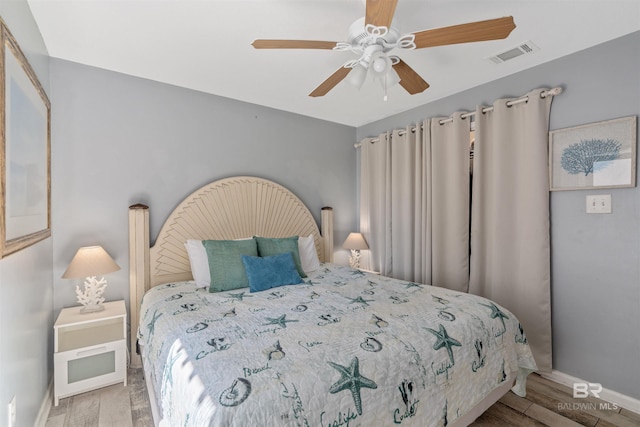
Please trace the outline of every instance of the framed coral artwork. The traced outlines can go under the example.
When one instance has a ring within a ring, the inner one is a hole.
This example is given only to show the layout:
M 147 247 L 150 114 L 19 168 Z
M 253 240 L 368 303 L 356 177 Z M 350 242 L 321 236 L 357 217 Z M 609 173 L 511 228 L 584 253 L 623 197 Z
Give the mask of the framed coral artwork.
M 605 188 L 634 187 L 636 178 L 636 162 L 637 116 L 631 116 L 574 127 L 556 130 L 549 133 L 549 161 L 550 187 L 551 191 L 597 189 Z
M 45 239 L 51 235 L 50 196 L 50 103 L 44 90 L 20 48 L 4 22 L 0 20 L 0 257 L 4 257 Z

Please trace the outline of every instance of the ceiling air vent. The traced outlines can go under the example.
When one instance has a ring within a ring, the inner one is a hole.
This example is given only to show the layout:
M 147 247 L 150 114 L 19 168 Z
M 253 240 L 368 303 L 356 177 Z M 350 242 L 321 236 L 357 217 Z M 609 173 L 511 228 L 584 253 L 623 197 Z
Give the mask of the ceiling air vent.
M 539 47 L 535 45 L 532 41 L 528 41 L 523 43 L 516 47 L 495 55 L 488 58 L 491 61 L 496 64 L 500 64 L 520 56 L 533 53 L 539 50 Z

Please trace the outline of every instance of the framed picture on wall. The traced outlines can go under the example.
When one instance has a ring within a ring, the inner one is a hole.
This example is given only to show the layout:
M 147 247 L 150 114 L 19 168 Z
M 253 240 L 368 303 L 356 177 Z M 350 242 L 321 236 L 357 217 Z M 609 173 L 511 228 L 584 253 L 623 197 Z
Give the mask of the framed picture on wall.
M 636 179 L 636 134 L 637 116 L 632 116 L 552 131 L 549 134 L 549 156 L 550 186 L 551 191 L 568 190 L 578 190 L 625 187 L 634 187 Z
M 14 38 L 4 22 L 0 21 L 0 56 L 2 81 L 1 82 L 0 101 L 3 113 L 0 122 L 0 161 L 1 173 L 0 190 L 2 195 L 0 210 L 0 258 L 20 250 L 44 239 L 51 235 L 50 199 L 50 103 L 43 88 Z

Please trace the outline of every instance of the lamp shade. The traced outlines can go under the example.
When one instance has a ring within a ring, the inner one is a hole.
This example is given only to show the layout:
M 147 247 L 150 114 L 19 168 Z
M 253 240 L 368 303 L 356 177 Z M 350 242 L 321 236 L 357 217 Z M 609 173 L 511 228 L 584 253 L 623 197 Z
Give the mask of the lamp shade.
M 353 232 L 348 235 L 348 236 L 343 245 L 344 248 L 354 250 L 365 250 L 369 249 L 367 244 L 362 234 Z
M 62 277 L 66 279 L 76 279 L 102 275 L 120 270 L 120 268 L 105 250 L 100 246 L 90 246 L 88 247 L 82 247 L 78 250 Z

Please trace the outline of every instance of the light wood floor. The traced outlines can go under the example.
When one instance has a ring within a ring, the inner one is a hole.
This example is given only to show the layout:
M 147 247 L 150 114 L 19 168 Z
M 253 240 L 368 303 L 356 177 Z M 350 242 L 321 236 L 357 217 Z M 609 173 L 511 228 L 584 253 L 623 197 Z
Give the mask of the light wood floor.
M 153 427 L 152 415 L 145 383 L 142 373 L 142 369 L 136 369 L 128 368 L 128 385 L 118 384 L 67 398 L 61 399 L 57 407 L 52 406 L 45 427 Z
M 596 398 L 574 399 L 570 388 L 557 384 L 532 373 L 527 381 L 527 398 L 521 398 L 510 392 L 490 408 L 471 425 L 476 427 L 487 426 L 545 426 L 562 427 L 566 426 L 617 427 L 640 427 L 640 415 L 621 408 L 613 409 L 614 406 Z M 140 369 L 128 369 L 128 386 L 116 385 L 61 400 L 58 407 L 52 407 L 45 427 L 151 427 L 153 423 L 144 380 Z
M 511 391 L 503 397 L 472 424 L 473 427 L 487 426 L 551 426 L 555 427 L 574 426 L 609 427 L 640 427 L 640 415 L 619 407 L 614 409 L 615 405 L 606 402 L 592 397 L 581 399 L 574 399 L 572 389 L 541 377 L 535 373 L 528 376 L 526 398 L 520 398 Z

